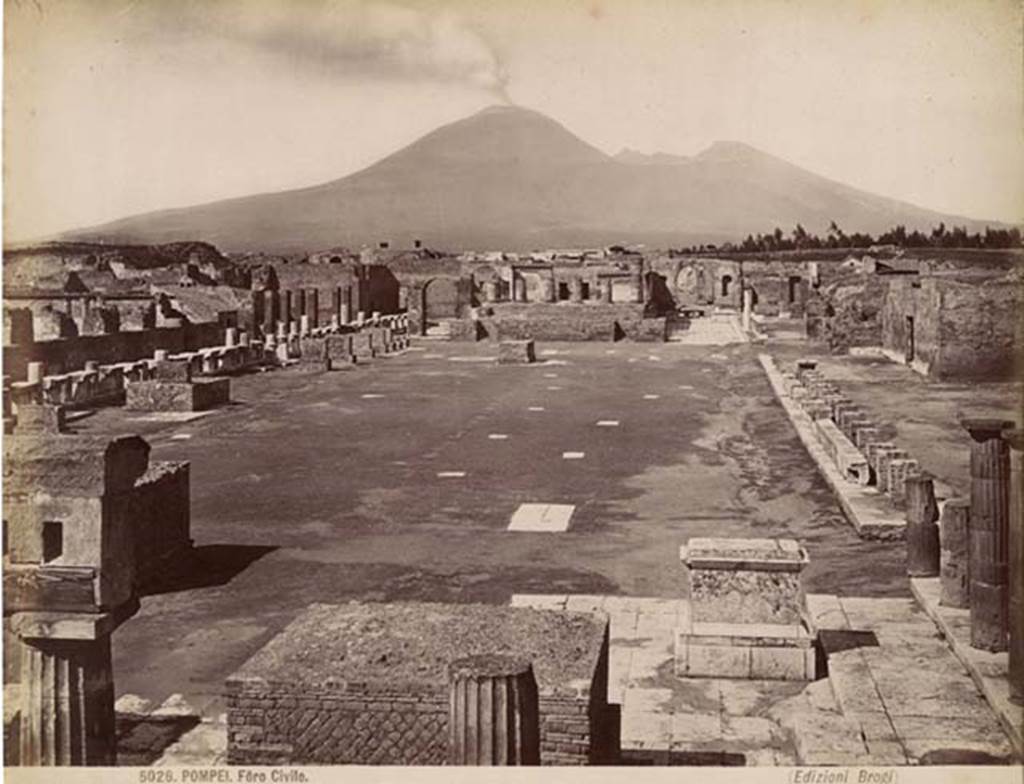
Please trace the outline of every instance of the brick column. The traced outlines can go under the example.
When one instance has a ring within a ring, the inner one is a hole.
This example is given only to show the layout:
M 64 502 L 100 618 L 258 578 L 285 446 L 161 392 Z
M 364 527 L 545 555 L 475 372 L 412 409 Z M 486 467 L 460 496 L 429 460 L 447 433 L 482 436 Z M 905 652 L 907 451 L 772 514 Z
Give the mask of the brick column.
M 910 477 L 906 481 L 907 503 L 906 522 L 907 574 L 912 577 L 933 577 L 939 575 L 940 559 L 939 529 L 936 523 L 938 519 L 938 508 L 935 500 L 933 479 L 919 475 Z
M 1008 612 L 1008 580 L 1009 448 L 1001 436 L 1002 431 L 1013 426 L 1012 422 L 993 419 L 969 419 L 962 422 L 972 438 L 970 464 L 971 485 L 970 536 L 970 593 L 971 643 L 973 647 L 991 651 L 1007 650 Z
M 449 668 L 450 702 L 449 731 L 449 764 L 490 766 L 539 765 L 539 713 L 537 687 L 530 662 L 524 659 L 498 655 L 480 655 L 454 661 Z
M 1011 699 L 1019 704 L 1024 702 L 1024 470 L 1024 430 L 1018 428 L 1003 435 L 1010 446 L 1011 474 L 1009 532 L 1009 648 L 1009 682 Z

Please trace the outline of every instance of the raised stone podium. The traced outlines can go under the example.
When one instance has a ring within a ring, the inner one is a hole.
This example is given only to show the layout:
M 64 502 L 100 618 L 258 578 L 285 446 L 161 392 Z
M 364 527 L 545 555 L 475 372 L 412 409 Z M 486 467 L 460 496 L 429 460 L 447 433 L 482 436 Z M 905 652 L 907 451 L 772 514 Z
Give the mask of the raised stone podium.
M 805 600 L 800 575 L 808 561 L 807 553 L 792 539 L 694 538 L 681 548 L 681 557 L 689 577 L 691 611 L 688 623 L 678 630 L 676 641 L 676 674 L 685 677 L 716 677 L 791 680 L 811 680 L 815 678 L 816 658 L 814 632 L 806 622 Z

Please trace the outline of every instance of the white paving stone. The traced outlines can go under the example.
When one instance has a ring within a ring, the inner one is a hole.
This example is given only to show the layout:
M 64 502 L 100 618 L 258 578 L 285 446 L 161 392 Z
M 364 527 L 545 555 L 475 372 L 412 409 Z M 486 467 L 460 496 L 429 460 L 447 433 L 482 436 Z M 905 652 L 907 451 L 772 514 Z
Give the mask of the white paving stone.
M 570 460 L 577 460 L 582 459 L 586 456 L 584 452 L 567 451 L 562 453 L 563 459 Z
M 642 399 L 649 400 L 655 400 L 660 399 L 660 395 L 656 394 L 644 394 Z
M 575 505 L 558 504 L 530 503 L 521 505 L 512 516 L 508 527 L 508 531 L 531 532 L 563 532 L 569 529 L 571 517 L 575 509 Z
M 437 478 L 461 478 L 466 476 L 466 472 L 462 471 L 441 471 L 437 473 Z
M 492 433 L 488 435 L 488 440 L 506 440 L 510 437 L 506 434 L 498 433 Z
M 178 433 L 180 434 L 175 434 L 170 437 L 173 440 L 187 440 L 192 438 L 192 435 L 187 433 Z
M 541 412 L 545 411 L 545 408 L 541 406 L 530 406 L 529 408 L 528 406 L 528 411 L 533 412 Z
M 620 423 L 618 420 L 599 420 L 596 424 L 600 427 L 618 427 Z
M 375 393 L 366 393 L 360 396 L 364 399 L 374 399 L 383 398 L 384 396 L 383 394 Z

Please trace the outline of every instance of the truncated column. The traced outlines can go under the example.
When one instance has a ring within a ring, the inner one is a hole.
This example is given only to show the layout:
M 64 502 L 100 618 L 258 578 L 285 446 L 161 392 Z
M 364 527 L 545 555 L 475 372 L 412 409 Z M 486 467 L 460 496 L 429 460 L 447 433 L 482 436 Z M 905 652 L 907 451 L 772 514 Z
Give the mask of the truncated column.
M 922 476 L 911 476 L 906 481 L 907 505 L 906 520 L 907 574 L 912 577 L 933 577 L 939 575 L 940 561 L 940 543 L 939 530 L 936 524 L 939 515 L 934 493 L 933 479 Z
M 964 609 L 969 608 L 969 581 L 968 566 L 970 501 L 966 499 L 949 499 L 943 506 L 940 531 L 941 606 Z
M 1018 704 L 1024 702 L 1024 469 L 1024 430 L 1017 429 L 1004 434 L 1010 448 L 1011 474 L 1009 532 L 1009 674 L 1010 696 Z
M 1000 434 L 1014 423 L 992 419 L 969 419 L 962 423 L 972 437 L 970 464 L 971 486 L 970 535 L 970 597 L 971 643 L 973 647 L 991 651 L 1007 650 L 1008 614 L 1008 554 L 1009 490 L 1009 448 Z
M 539 765 L 539 715 L 537 687 L 530 662 L 516 657 L 497 655 L 480 655 L 457 660 L 450 665 L 449 763 L 455 765 L 501 766 Z

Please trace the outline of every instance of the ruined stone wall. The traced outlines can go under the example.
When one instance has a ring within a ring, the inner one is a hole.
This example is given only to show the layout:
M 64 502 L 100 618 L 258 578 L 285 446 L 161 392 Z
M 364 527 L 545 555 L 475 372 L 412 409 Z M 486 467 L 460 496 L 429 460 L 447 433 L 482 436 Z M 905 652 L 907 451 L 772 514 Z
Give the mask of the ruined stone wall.
M 163 572 L 176 566 L 175 561 L 183 556 L 191 546 L 190 525 L 190 464 L 186 462 L 152 462 L 146 473 L 136 481 L 135 491 L 130 497 L 133 526 L 137 586 L 143 587 L 157 582 Z
M 24 380 L 28 362 L 39 361 L 45 363 L 47 373 L 58 374 L 83 369 L 87 360 L 107 364 L 132 361 L 152 357 L 155 350 L 164 349 L 171 353 L 177 353 L 224 344 L 224 329 L 217 323 L 203 323 L 97 335 L 90 335 L 54 340 L 45 340 L 3 348 L 4 374 L 14 380 Z
M 576 304 L 564 303 L 499 303 L 491 306 L 479 318 L 486 337 L 497 340 L 515 340 L 528 339 L 554 341 L 612 341 L 623 338 L 647 342 L 664 342 L 667 337 L 666 318 L 644 318 L 644 304 Z
M 1016 335 L 1020 328 L 1023 307 L 1020 283 L 1012 279 L 1001 279 L 981 283 L 936 279 L 934 284 L 941 303 L 938 321 L 939 353 L 934 372 L 942 379 L 983 379 L 990 380 L 1019 378 L 1020 367 L 1019 346 L 1016 342 Z
M 743 280 L 744 286 L 754 291 L 754 312 L 762 315 L 773 316 L 788 312 L 795 317 L 802 317 L 804 313 L 804 305 L 808 295 L 807 266 L 803 261 L 743 261 L 742 266 Z
M 882 345 L 882 326 L 881 313 L 888 283 L 885 278 L 873 275 L 849 274 L 833 278 L 831 283 L 813 290 L 805 305 L 805 323 L 808 338 L 825 343 L 832 353 L 843 353 L 854 347 Z
M 939 332 L 941 297 L 933 279 L 913 277 L 889 278 L 881 313 L 882 337 L 881 346 L 899 356 L 906 357 L 913 343 L 913 359 L 926 367 L 935 367 L 939 356 L 940 340 Z

